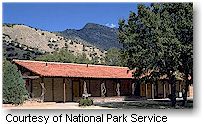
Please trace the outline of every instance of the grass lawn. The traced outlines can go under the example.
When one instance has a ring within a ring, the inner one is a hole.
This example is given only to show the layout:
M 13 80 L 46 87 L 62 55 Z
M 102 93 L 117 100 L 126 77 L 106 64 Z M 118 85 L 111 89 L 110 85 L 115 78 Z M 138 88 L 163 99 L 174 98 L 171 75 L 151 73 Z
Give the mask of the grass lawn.
M 142 100 L 138 101 L 132 101 L 116 102 L 111 102 L 99 103 L 95 103 L 95 105 L 103 107 L 115 108 L 122 109 L 192 109 L 193 107 L 193 100 L 188 100 L 187 103 L 186 107 L 182 107 L 181 105 L 182 101 L 177 101 L 176 107 L 171 107 L 171 102 L 168 100 Z

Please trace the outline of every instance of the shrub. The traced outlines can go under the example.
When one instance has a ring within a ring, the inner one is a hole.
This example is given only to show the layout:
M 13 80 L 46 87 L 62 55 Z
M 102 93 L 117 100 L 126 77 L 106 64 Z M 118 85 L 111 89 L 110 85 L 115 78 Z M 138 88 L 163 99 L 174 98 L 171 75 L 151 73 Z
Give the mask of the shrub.
M 17 70 L 17 66 L 6 60 L 4 60 L 3 63 L 3 103 L 6 103 L 18 105 L 23 103 L 28 97 L 28 93 L 25 87 L 25 83 L 22 77 L 20 72 L 18 71 Z
M 73 45 L 73 41 L 71 41 L 70 44 Z
M 81 98 L 79 102 L 79 106 L 89 106 L 93 105 L 93 100 L 88 98 Z

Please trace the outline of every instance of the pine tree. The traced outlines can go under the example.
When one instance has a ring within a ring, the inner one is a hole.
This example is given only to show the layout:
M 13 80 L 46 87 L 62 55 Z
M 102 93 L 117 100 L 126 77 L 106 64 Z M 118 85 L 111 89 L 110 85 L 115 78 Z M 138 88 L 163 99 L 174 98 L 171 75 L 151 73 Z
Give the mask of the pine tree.
M 17 66 L 6 60 L 4 60 L 3 63 L 3 103 L 6 103 L 18 105 L 23 103 L 27 98 L 28 97 L 28 93 L 25 87 L 25 83 L 22 77 L 20 72 L 17 70 Z

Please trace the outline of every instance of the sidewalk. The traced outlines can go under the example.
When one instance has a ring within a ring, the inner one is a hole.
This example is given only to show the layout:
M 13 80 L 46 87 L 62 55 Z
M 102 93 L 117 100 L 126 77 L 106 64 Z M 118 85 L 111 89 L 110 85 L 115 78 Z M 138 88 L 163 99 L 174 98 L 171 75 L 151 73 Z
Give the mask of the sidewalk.
M 44 103 L 26 103 L 22 105 L 16 106 L 9 104 L 3 104 L 2 107 L 4 109 L 109 109 L 111 108 L 96 106 L 92 106 L 82 107 L 78 106 L 78 103 L 71 102 L 67 103 L 60 103 L 50 102 L 46 102 Z

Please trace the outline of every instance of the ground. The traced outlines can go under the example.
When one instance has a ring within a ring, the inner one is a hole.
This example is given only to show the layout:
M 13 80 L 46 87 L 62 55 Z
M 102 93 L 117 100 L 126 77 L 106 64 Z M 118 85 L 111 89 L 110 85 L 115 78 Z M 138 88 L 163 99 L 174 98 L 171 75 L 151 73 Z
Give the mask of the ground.
M 182 107 L 181 105 L 182 99 L 180 98 L 178 98 L 176 107 L 174 108 L 171 107 L 171 103 L 169 99 L 150 99 L 138 100 L 124 101 L 120 101 L 114 100 L 116 101 L 95 102 L 93 106 L 81 107 L 77 104 L 79 103 L 73 102 L 62 103 L 48 102 L 41 103 L 37 102 L 27 102 L 22 105 L 16 106 L 9 104 L 3 104 L 3 109 L 192 109 L 193 107 L 193 100 L 192 98 L 188 98 L 187 106 L 186 107 Z
M 176 107 L 171 107 L 171 101 L 168 99 L 152 99 L 146 100 L 130 101 L 114 102 L 95 103 L 96 106 L 107 107 L 111 108 L 124 109 L 192 109 L 193 107 L 193 99 L 191 98 L 188 99 L 187 104 L 185 107 L 181 106 L 182 102 L 182 100 L 183 99 L 179 98 L 178 97 Z
M 22 105 L 17 106 L 9 104 L 3 104 L 3 109 L 111 109 L 107 107 L 94 106 L 80 107 L 79 108 L 78 103 L 71 102 L 67 103 L 60 103 L 50 102 L 47 102 L 43 103 L 26 103 Z

